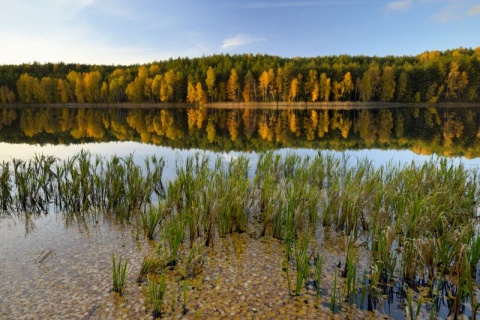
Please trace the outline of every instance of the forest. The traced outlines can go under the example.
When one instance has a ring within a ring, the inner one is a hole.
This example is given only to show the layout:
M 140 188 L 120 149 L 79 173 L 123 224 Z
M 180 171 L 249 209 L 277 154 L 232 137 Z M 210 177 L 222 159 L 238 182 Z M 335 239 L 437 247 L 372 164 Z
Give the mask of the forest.
M 283 58 L 277 56 L 245 54 L 237 55 L 222 54 L 196 58 L 180 58 L 153 62 L 149 64 L 125 66 L 68 64 L 64 63 L 36 63 L 17 65 L 0 65 L 0 103 L 40 103 L 44 104 L 61 103 L 119 103 L 130 102 L 163 103 L 189 103 L 196 105 L 218 102 L 329 102 L 333 101 L 384 102 L 425 102 L 433 104 L 440 102 L 480 102 L 480 46 L 475 49 L 464 48 L 442 51 L 428 51 L 415 56 L 397 56 L 375 57 L 340 55 L 336 56 Z

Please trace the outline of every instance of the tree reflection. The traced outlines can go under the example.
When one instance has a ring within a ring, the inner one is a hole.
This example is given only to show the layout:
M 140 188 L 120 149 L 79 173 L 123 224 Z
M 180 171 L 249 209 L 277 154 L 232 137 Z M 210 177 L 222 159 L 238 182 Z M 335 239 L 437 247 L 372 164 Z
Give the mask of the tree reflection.
M 237 150 L 263 150 L 281 147 L 328 148 L 342 149 L 351 148 L 408 148 L 418 153 L 427 154 L 433 153 L 471 156 L 480 155 L 480 127 L 477 122 L 480 117 L 480 110 L 464 108 L 437 109 L 431 106 L 426 108 L 370 109 L 354 110 L 302 110 L 282 109 L 278 110 L 234 109 L 208 109 L 204 106 L 196 106 L 188 109 L 127 109 L 53 108 L 1 109 L 0 114 L 0 137 L 3 141 L 39 143 L 81 143 L 89 141 L 136 141 L 181 148 L 203 148 L 227 151 L 233 148 Z

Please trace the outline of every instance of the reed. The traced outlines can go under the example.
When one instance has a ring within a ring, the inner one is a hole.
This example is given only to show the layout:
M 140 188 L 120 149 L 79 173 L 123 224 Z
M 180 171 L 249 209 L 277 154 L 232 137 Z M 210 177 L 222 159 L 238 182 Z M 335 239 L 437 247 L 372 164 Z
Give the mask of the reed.
M 158 227 L 163 217 L 163 207 L 161 204 L 157 207 L 154 207 L 150 205 L 148 210 L 145 212 L 141 213 L 141 217 L 142 225 L 147 234 L 148 239 L 154 239 L 158 231 Z
M 305 285 L 309 277 L 310 261 L 310 256 L 308 251 L 310 242 L 310 237 L 308 234 L 302 233 L 298 240 L 294 241 L 295 254 L 296 270 L 297 271 L 296 276 L 295 295 L 300 295 L 301 290 Z
M 182 314 L 185 315 L 186 315 L 188 311 L 187 306 L 188 285 L 188 279 L 185 278 L 183 282 L 183 293 L 182 298 L 183 296 L 182 303 Z
M 203 248 L 204 244 L 201 239 L 197 239 L 191 246 L 183 260 L 182 278 L 194 277 L 201 272 L 204 262 L 204 255 Z
M 116 261 L 114 253 L 112 253 L 112 267 L 113 287 L 113 291 L 116 292 L 121 296 L 124 294 L 126 283 L 126 278 L 128 263 L 128 258 L 122 265 L 122 257 L 120 257 L 118 261 Z
M 406 319 L 411 320 L 415 320 L 419 319 L 422 303 L 422 298 L 420 298 L 417 302 L 416 310 L 414 307 L 413 298 L 413 290 L 407 287 L 404 290 L 407 302 L 405 309 L 405 315 Z
M 169 217 L 166 221 L 163 230 L 163 237 L 165 240 L 167 247 L 168 255 L 166 265 L 174 266 L 178 263 L 180 252 L 181 245 L 184 240 L 185 236 L 185 231 L 184 229 L 185 225 L 184 220 L 181 214 L 177 214 Z M 160 242 L 159 246 L 161 249 L 162 244 Z
M 165 267 L 165 262 L 157 255 L 152 255 L 148 256 L 145 256 L 142 262 L 141 268 L 137 277 L 137 282 L 140 283 L 145 280 L 148 275 L 158 273 L 162 271 Z
M 351 303 L 354 301 L 356 293 L 357 285 L 357 253 L 355 248 L 353 244 L 353 236 L 349 242 L 348 240 L 347 249 L 347 255 L 345 264 L 345 268 L 342 276 L 346 278 L 345 281 L 345 300 Z
M 161 317 L 167 285 L 165 274 L 161 273 L 158 277 L 149 276 L 147 280 L 148 288 L 148 293 L 146 301 L 152 309 L 152 315 L 154 319 Z
M 6 211 L 10 210 L 13 206 L 13 198 L 12 194 L 13 188 L 11 179 L 10 162 L 1 161 L 3 162 L 0 165 L 0 207 L 2 211 Z

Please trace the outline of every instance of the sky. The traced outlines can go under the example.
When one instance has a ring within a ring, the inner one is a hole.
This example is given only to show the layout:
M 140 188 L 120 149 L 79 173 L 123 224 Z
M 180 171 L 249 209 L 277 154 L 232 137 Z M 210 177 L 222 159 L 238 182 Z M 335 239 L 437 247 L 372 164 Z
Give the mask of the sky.
M 425 51 L 461 48 L 475 48 L 480 46 L 480 0 L 292 0 L 236 0 L 0 0 L 0 64 L 9 64 L 59 62 L 116 65 L 142 64 L 171 58 L 208 56 L 214 54 L 241 54 L 245 53 L 277 55 L 283 57 L 308 57 L 345 54 L 352 55 L 384 56 L 416 55 Z

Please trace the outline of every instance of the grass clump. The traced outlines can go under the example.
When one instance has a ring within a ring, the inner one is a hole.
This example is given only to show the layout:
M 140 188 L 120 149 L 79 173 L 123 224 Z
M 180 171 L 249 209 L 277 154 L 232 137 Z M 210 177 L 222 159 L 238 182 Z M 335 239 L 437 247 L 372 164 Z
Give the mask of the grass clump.
M 120 257 L 118 261 L 116 261 L 114 253 L 112 253 L 112 267 L 113 287 L 113 291 L 118 293 L 121 297 L 124 293 L 126 284 L 126 279 L 128 263 L 128 258 L 122 265 L 122 257 Z

